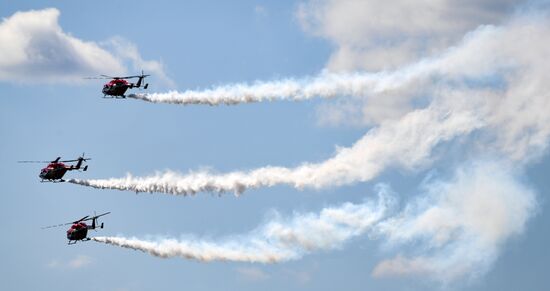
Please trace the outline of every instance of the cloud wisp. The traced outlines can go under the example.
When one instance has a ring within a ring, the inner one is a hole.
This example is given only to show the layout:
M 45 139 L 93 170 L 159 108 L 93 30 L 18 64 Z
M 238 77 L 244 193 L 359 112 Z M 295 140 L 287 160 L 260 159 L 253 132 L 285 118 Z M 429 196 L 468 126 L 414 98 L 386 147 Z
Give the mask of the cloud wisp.
M 327 64 L 328 68 L 335 71 L 357 70 L 361 69 L 376 70 L 398 67 L 435 53 L 443 51 L 460 40 L 463 35 L 481 25 L 498 25 L 507 20 L 516 6 L 526 2 L 525 0 L 490 0 L 468 1 L 447 0 L 431 1 L 410 1 L 404 0 L 374 1 L 324 0 L 307 0 L 299 2 L 296 16 L 304 31 L 315 36 L 321 37 L 331 42 L 336 47 Z
M 500 254 L 501 248 L 507 240 L 522 233 L 528 221 L 533 215 L 537 207 L 535 191 L 521 180 L 521 170 L 504 161 L 486 161 L 478 160 L 461 166 L 449 181 L 429 181 L 422 187 L 424 193 L 411 200 L 400 213 L 379 223 L 376 228 L 376 236 L 381 236 L 387 248 L 397 254 L 378 263 L 372 271 L 373 276 L 378 277 L 413 275 L 426 275 L 446 282 L 465 277 L 476 278 L 487 272 Z M 406 254 L 401 250 L 404 245 L 413 250 Z
M 93 263 L 94 261 L 91 257 L 84 255 L 79 255 L 74 258 L 68 261 L 63 261 L 55 259 L 49 262 L 47 265 L 50 268 L 61 268 L 78 269 L 83 268 Z

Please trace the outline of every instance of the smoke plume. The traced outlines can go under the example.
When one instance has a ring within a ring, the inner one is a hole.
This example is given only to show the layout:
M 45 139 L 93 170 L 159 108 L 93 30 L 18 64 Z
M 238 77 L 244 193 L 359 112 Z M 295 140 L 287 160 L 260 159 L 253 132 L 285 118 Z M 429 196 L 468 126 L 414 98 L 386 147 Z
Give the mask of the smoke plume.
M 195 238 L 179 239 L 165 238 L 147 239 L 116 237 L 97 237 L 92 239 L 98 242 L 145 252 L 156 257 L 167 258 L 177 257 L 202 261 L 227 261 L 273 263 L 299 259 L 312 252 L 340 248 L 352 239 L 367 235 L 376 240 L 390 253 L 404 245 L 409 246 L 410 254 L 399 252 L 394 258 L 381 260 L 373 269 L 373 276 L 388 276 L 424 274 L 442 281 L 449 281 L 466 276 L 475 277 L 487 271 L 496 259 L 503 244 L 511 237 L 522 233 L 526 223 L 536 208 L 536 197 L 533 190 L 519 180 L 521 173 L 503 161 L 465 163 L 449 180 L 428 180 L 416 197 L 399 209 L 395 194 L 388 185 L 377 184 L 378 200 L 370 199 L 358 204 L 346 203 L 337 207 L 328 207 L 318 213 L 296 214 L 290 219 L 284 219 L 279 214 L 262 226 L 247 234 L 214 241 Z
M 233 236 L 228 239 L 218 241 L 208 241 L 197 239 L 182 239 L 182 240 L 163 238 L 152 240 L 143 240 L 136 238 L 112 237 L 97 237 L 92 240 L 99 242 L 145 252 L 151 255 L 164 258 L 179 257 L 203 261 L 229 261 L 273 263 L 297 259 L 310 252 L 337 248 L 347 241 L 366 232 L 386 215 L 388 211 L 395 203 L 388 187 L 378 186 L 378 201 L 366 201 L 360 204 L 345 203 L 340 206 L 323 209 L 319 214 L 311 213 L 295 215 L 292 219 L 283 219 L 279 216 L 261 227 L 243 236 Z
M 425 169 L 437 162 L 444 169 L 461 165 L 451 178 L 428 179 L 416 195 L 409 195 L 402 208 L 395 210 L 394 198 L 382 195 L 378 203 L 351 204 L 325 209 L 318 214 L 297 215 L 288 220 L 277 218 L 247 234 L 214 241 L 193 238 L 173 239 L 161 238 L 145 240 L 120 237 L 95 238 L 96 241 L 138 250 L 160 257 L 182 257 L 206 261 L 221 260 L 269 263 L 297 259 L 311 252 L 338 248 L 351 239 L 366 235 L 379 241 L 387 257 L 373 268 L 372 274 L 377 277 L 424 274 L 445 282 L 465 277 L 477 277 L 487 272 L 498 257 L 502 247 L 509 239 L 522 233 L 526 224 L 537 208 L 536 193 L 521 179 L 526 167 L 546 153 L 550 134 L 550 84 L 547 80 L 547 71 L 550 66 L 550 21 L 545 9 L 536 12 L 524 11 L 500 26 L 482 26 L 466 35 L 462 41 L 442 54 L 395 71 L 369 74 L 326 75 L 310 79 L 221 87 L 206 91 L 187 92 L 184 98 L 174 103 L 232 104 L 277 99 L 292 99 L 301 100 L 315 97 L 356 96 L 348 99 L 351 103 L 400 95 L 405 101 L 402 108 L 387 114 L 383 111 L 370 130 L 351 146 L 339 149 L 330 159 L 315 163 L 303 163 L 295 167 L 268 167 L 219 174 L 205 171 L 182 174 L 170 171 L 146 177 L 133 177 L 98 180 L 71 180 L 72 183 L 98 188 L 186 195 L 201 192 L 234 192 L 238 194 L 250 188 L 286 185 L 299 189 L 307 187 L 318 189 L 372 180 L 385 170 L 393 168 L 412 170 Z
M 300 101 L 316 98 L 332 98 L 340 96 L 363 96 L 394 89 L 405 84 L 411 83 L 422 75 L 430 73 L 431 67 L 427 64 L 422 63 L 394 72 L 367 73 L 337 74 L 325 72 L 315 77 L 309 77 L 301 79 L 290 79 L 267 82 L 258 82 L 251 84 L 231 84 L 204 90 L 189 90 L 182 92 L 172 91 L 165 93 L 139 94 L 131 94 L 127 97 L 154 103 L 162 103 L 186 105 L 206 105 L 215 106 L 224 104 L 231 105 L 269 101 L 285 100 Z
M 470 151 L 506 156 L 519 163 L 526 163 L 542 154 L 547 146 L 550 133 L 550 117 L 547 113 L 550 106 L 550 83 L 546 82 L 546 71 L 550 64 L 550 48 L 544 40 L 550 33 L 550 24 L 545 15 L 529 14 L 529 16 L 517 17 L 504 26 L 484 26 L 467 35 L 461 43 L 438 57 L 423 61 L 392 73 L 370 74 L 369 82 L 387 91 L 397 87 L 402 92 L 411 92 L 408 98 L 416 107 L 399 116 L 382 120 L 353 145 L 347 148 L 340 148 L 330 159 L 315 163 L 304 163 L 296 167 L 283 167 L 269 166 L 247 171 L 238 171 L 222 174 L 202 171 L 185 174 L 169 171 L 145 177 L 135 177 L 130 174 L 126 177 L 100 180 L 69 180 L 73 183 L 103 189 L 114 189 L 141 192 L 159 192 L 180 195 L 186 195 L 204 191 L 217 193 L 232 192 L 239 194 L 250 188 L 267 187 L 282 184 L 300 189 L 307 187 L 318 189 L 371 180 L 388 167 L 395 167 L 414 170 L 427 165 L 437 159 L 433 154 L 433 148 L 449 142 L 467 140 L 470 134 L 476 130 L 475 146 Z M 247 92 L 261 96 L 266 92 L 275 92 L 272 96 L 286 95 L 281 92 L 299 92 L 295 96 L 313 96 L 322 92 L 332 92 L 326 96 L 353 94 L 361 94 L 365 88 L 360 81 L 350 83 L 360 85 L 340 86 L 338 81 L 328 82 L 329 90 L 321 89 L 325 83 L 314 79 L 306 86 L 289 81 L 291 85 L 276 85 L 268 83 L 251 86 L 233 86 L 237 92 Z M 366 99 L 381 97 L 374 93 Z M 393 80 L 385 82 L 377 83 L 380 79 Z M 233 93 L 226 96 L 246 96 Z M 337 75 L 330 76 L 339 80 Z
M 429 108 L 412 112 L 396 123 L 389 123 L 368 133 L 351 147 L 339 150 L 331 159 L 315 164 L 304 164 L 295 168 L 273 167 L 266 167 L 247 172 L 235 172 L 218 175 L 207 172 L 199 172 L 183 175 L 170 171 L 147 177 L 134 177 L 129 174 L 126 178 L 101 180 L 68 180 L 72 183 L 103 189 L 113 189 L 140 192 L 158 192 L 179 195 L 187 195 L 199 192 L 213 192 L 217 193 L 232 192 L 239 194 L 249 188 L 268 187 L 280 184 L 285 184 L 300 189 L 305 187 L 320 188 L 370 180 L 386 167 L 392 165 L 404 167 L 414 167 L 423 163 L 429 158 L 432 148 L 442 142 L 451 140 L 455 136 L 468 133 L 482 125 L 481 121 L 472 112 L 451 112 L 435 106 Z

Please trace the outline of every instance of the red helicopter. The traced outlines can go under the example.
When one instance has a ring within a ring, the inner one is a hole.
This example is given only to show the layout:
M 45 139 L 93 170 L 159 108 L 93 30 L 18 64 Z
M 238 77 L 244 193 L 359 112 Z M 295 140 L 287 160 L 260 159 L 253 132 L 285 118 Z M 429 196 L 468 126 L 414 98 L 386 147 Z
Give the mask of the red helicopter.
M 49 163 L 46 167 L 41 170 L 39 177 L 42 179 L 41 182 L 65 182 L 63 177 L 67 171 L 80 170 L 82 165 L 86 161 L 91 160 L 91 158 L 84 158 L 84 153 L 82 156 L 76 159 L 72 160 L 66 160 L 60 161 L 61 157 L 57 157 L 54 161 L 19 161 L 19 163 Z M 70 165 L 70 166 L 63 164 L 66 162 L 77 162 L 76 165 Z M 82 168 L 82 171 L 87 171 L 88 167 L 87 165 Z
M 46 229 L 56 227 L 72 224 L 70 228 L 67 231 L 67 239 L 69 240 L 68 244 L 70 245 L 75 244 L 79 241 L 87 241 L 92 240 L 86 236 L 89 229 L 103 228 L 104 224 L 97 225 L 97 219 L 102 216 L 109 214 L 111 212 L 107 212 L 102 214 L 93 216 L 94 217 L 85 216 L 78 220 L 72 222 L 55 225 L 44 227 L 41 229 Z M 88 225 L 84 222 L 90 220 L 92 221 L 92 225 Z
M 149 84 L 147 83 L 142 86 L 143 80 L 150 75 L 144 75 L 143 70 L 141 75 L 130 76 L 120 77 L 116 77 L 104 75 L 100 75 L 100 77 L 91 77 L 85 79 L 112 79 L 108 83 L 104 84 L 102 91 L 105 99 L 108 96 L 114 98 L 123 98 L 127 97 L 123 94 L 128 90 L 126 89 L 139 88 L 147 89 Z M 127 79 L 131 79 L 134 78 L 138 78 L 137 83 L 132 83 L 127 81 Z

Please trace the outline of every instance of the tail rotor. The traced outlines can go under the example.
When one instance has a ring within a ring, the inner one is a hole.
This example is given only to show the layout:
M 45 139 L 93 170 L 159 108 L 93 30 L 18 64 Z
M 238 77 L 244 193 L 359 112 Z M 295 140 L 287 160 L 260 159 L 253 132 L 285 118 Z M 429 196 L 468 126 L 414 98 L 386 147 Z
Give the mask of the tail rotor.
M 136 85 L 136 87 L 140 87 L 142 82 L 145 78 L 146 77 L 150 75 L 145 75 L 142 69 L 142 73 L 139 77 L 139 79 Z M 147 89 L 149 84 L 148 83 L 145 83 L 144 87 L 143 85 L 143 89 Z

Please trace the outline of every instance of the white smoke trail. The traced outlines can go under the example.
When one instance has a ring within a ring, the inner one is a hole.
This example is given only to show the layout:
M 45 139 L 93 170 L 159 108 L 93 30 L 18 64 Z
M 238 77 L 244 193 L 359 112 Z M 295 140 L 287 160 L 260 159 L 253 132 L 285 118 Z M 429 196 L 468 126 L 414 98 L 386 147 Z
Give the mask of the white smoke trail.
M 409 84 L 420 77 L 430 73 L 434 68 L 432 62 L 422 62 L 395 72 L 339 74 L 324 72 L 318 76 L 300 79 L 290 79 L 267 82 L 257 82 L 253 84 L 232 84 L 205 90 L 188 90 L 184 92 L 171 91 L 166 93 L 138 94 L 131 94 L 127 97 L 155 103 L 162 103 L 186 105 L 195 105 L 199 104 L 215 106 L 223 104 L 230 105 L 268 101 L 285 100 L 302 101 L 318 97 L 325 98 L 333 98 L 339 96 L 364 96 L 368 94 L 381 92 L 394 89 L 405 84 Z
M 393 166 L 409 169 L 424 165 L 430 161 L 433 148 L 440 144 L 479 130 L 471 153 L 479 151 L 495 155 L 506 155 L 519 163 L 526 163 L 542 154 L 547 147 L 550 134 L 550 84 L 546 79 L 546 72 L 550 64 L 550 43 L 545 41 L 550 35 L 550 21 L 546 15 L 530 15 L 514 19 L 502 27 L 485 26 L 469 34 L 462 43 L 436 59 L 419 63 L 401 71 L 387 74 L 391 80 L 415 80 L 415 82 L 395 82 L 401 90 L 422 91 L 430 103 L 426 107 L 410 111 L 396 119 L 385 120 L 349 148 L 340 149 L 331 159 L 317 163 L 305 163 L 295 168 L 277 167 L 265 167 L 245 172 L 240 171 L 223 174 L 197 172 L 184 175 L 169 171 L 146 177 L 134 177 L 128 174 L 127 178 L 99 180 L 69 180 L 73 183 L 99 188 L 126 190 L 140 192 L 160 192 L 181 195 L 193 194 L 201 191 L 242 193 L 245 189 L 285 184 L 300 189 L 305 187 L 320 188 L 370 180 L 387 168 Z M 333 93 L 351 94 L 348 88 L 335 87 Z M 365 88 L 358 85 L 357 93 Z M 426 72 L 438 72 L 435 76 Z
M 423 193 L 417 196 L 398 211 L 395 196 L 388 185 L 378 185 L 378 201 L 369 201 L 359 204 L 346 203 L 338 207 L 325 208 L 318 214 L 296 214 L 290 219 L 284 219 L 278 216 L 249 234 L 218 241 L 195 239 L 169 239 L 165 238 L 144 240 L 136 238 L 112 237 L 96 237 L 94 241 L 145 252 L 156 257 L 167 258 L 178 257 L 202 261 L 227 261 L 273 263 L 299 259 L 312 252 L 339 248 L 352 239 L 367 235 L 372 239 L 379 240 L 387 253 L 398 246 L 408 245 L 411 256 L 400 249 L 395 257 L 383 260 L 376 265 L 373 271 L 374 277 L 423 274 L 445 282 L 465 277 L 476 277 L 486 272 L 496 259 L 503 244 L 512 237 L 521 234 L 526 224 L 536 208 L 536 196 L 533 190 L 518 179 L 519 173 L 504 161 L 489 161 L 463 165 L 449 181 L 428 181 L 422 189 Z
M 221 242 L 207 241 L 195 239 L 178 240 L 174 239 L 142 240 L 135 238 L 113 237 L 97 237 L 92 239 L 95 241 L 145 252 L 155 256 L 164 258 L 179 257 L 203 261 L 230 261 L 272 263 L 297 259 L 310 252 L 320 250 L 327 250 L 337 248 L 347 241 L 366 232 L 386 215 L 388 211 L 394 204 L 393 197 L 386 186 L 378 186 L 378 193 L 379 197 L 378 201 L 366 201 L 360 204 L 345 203 L 341 206 L 323 209 L 319 214 L 299 214 L 290 220 L 274 219 L 262 227 L 244 236 L 234 237 Z
M 318 188 L 341 185 L 357 181 L 367 181 L 374 177 L 387 166 L 394 165 L 405 167 L 415 167 L 425 162 L 434 146 L 460 135 L 466 134 L 483 125 L 480 119 L 470 111 L 448 111 L 447 106 L 435 106 L 412 112 L 397 122 L 391 122 L 369 132 L 350 148 L 342 149 L 331 159 L 315 164 L 304 164 L 296 168 L 266 167 L 247 172 L 234 172 L 227 174 L 217 175 L 206 172 L 191 173 L 185 176 L 171 171 L 147 177 L 134 177 L 129 174 L 126 178 L 101 180 L 84 180 L 70 179 L 71 183 L 103 189 L 113 189 L 140 192 L 158 192 L 179 195 L 187 195 L 199 192 L 232 192 L 239 194 L 249 188 L 268 187 L 280 184 L 286 184 L 299 189 L 306 187 Z

